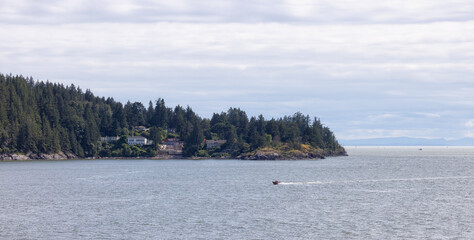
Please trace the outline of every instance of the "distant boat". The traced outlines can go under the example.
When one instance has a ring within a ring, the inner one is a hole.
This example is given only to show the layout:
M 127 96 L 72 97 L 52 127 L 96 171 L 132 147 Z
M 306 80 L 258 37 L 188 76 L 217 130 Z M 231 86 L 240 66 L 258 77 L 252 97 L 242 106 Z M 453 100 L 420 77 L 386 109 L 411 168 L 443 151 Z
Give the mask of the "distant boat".
M 424 149 L 420 148 L 417 150 L 421 150 L 420 151 Z
M 281 182 L 279 181 L 273 181 L 271 182 L 275 185 L 277 185 Z

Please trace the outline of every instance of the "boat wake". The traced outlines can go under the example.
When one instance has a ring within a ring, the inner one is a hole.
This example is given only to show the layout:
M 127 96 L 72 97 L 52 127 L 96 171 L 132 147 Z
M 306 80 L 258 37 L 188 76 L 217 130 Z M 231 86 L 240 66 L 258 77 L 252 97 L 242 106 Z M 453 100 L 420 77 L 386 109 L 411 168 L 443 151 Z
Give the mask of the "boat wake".
M 381 179 L 365 180 L 361 180 L 347 181 L 350 182 L 383 182 L 402 181 L 424 181 L 439 180 L 458 179 L 465 179 L 474 178 L 474 176 L 451 176 L 447 177 L 435 177 L 415 178 L 409 178 L 389 179 Z
M 366 179 L 358 180 L 336 181 L 319 181 L 297 182 L 279 182 L 278 185 L 301 185 L 322 184 L 335 184 L 354 183 L 375 182 L 386 182 L 407 181 L 426 181 L 439 180 L 460 179 L 474 179 L 474 176 L 450 176 L 446 177 L 436 177 L 414 178 L 404 178 L 382 179 Z
M 326 184 L 335 183 L 333 182 L 326 182 L 316 181 L 313 181 L 309 182 L 280 182 L 279 185 L 299 185 L 316 184 Z

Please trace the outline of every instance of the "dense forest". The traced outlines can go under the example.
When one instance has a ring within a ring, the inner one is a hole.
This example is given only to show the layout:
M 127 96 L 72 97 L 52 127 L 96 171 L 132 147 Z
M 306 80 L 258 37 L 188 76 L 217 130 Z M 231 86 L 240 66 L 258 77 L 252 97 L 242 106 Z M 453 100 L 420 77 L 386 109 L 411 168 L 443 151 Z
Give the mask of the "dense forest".
M 0 74 L 0 154 L 23 153 L 56 153 L 60 152 L 71 153 L 80 157 L 119 157 L 154 156 L 158 153 L 160 144 L 167 138 L 179 138 L 184 142 L 182 151 L 184 156 L 223 156 L 234 157 L 263 148 L 286 146 L 292 149 L 298 149 L 304 146 L 336 154 L 344 151 L 329 128 L 322 125 L 318 118 L 313 119 L 300 113 L 276 119 L 265 120 L 262 115 L 249 118 L 246 113 L 238 108 L 231 108 L 226 112 L 214 113 L 211 119 L 199 117 L 190 107 L 177 106 L 173 108 L 166 107 L 164 99 L 159 98 L 154 102 L 150 101 L 147 107 L 138 102 L 122 104 L 111 98 L 97 97 L 89 90 L 84 90 L 73 85 L 67 86 L 49 82 L 35 81 L 30 77 L 7 75 Z M 127 145 L 127 138 L 138 134 L 154 141 L 150 146 Z M 203 139 L 220 139 L 227 141 L 217 149 L 207 149 Z M 98 141 L 104 136 L 120 136 L 119 140 L 112 143 Z M 148 131 L 136 131 L 134 126 L 146 126 Z

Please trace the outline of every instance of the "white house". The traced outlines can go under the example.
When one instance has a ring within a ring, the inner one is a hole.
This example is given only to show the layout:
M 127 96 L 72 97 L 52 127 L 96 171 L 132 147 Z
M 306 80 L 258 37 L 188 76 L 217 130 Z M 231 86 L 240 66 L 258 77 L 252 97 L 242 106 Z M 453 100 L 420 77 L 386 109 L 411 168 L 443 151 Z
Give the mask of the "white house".
M 140 136 L 134 136 L 132 137 L 128 137 L 128 144 L 131 145 L 147 145 L 148 143 L 148 139 L 144 137 Z

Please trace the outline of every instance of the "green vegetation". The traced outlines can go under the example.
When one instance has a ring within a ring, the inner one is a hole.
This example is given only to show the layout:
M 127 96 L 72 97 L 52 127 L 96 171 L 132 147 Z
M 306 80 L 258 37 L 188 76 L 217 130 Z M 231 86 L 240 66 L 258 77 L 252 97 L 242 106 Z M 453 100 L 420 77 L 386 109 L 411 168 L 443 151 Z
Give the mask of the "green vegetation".
M 300 113 L 277 119 L 265 120 L 262 115 L 249 118 L 245 112 L 237 108 L 231 108 L 226 112 L 213 114 L 211 119 L 201 118 L 189 106 L 185 108 L 177 106 L 173 109 L 165 106 L 165 101 L 160 98 L 154 103 L 150 102 L 148 108 L 139 102 L 122 104 L 111 98 L 96 97 L 90 90 L 83 91 L 78 87 L 46 82 L 36 82 L 31 78 L 0 74 L 0 153 L 56 153 L 60 152 L 71 153 L 81 157 L 122 157 L 155 156 L 161 143 L 168 137 L 178 137 L 184 141 L 183 156 L 218 157 L 235 157 L 267 148 L 294 150 L 300 151 L 304 148 L 309 148 L 313 151 L 331 154 L 343 153 L 344 149 L 338 143 L 329 128 L 323 126 L 318 118 L 313 119 Z M 138 134 L 152 140 L 154 144 L 143 146 L 127 145 L 127 136 L 137 136 Z M 203 139 L 227 140 L 224 144 L 215 148 L 208 148 Z M 120 140 L 113 142 L 99 142 L 101 136 L 120 136 Z M 149 131 L 137 131 L 134 126 L 145 126 Z

